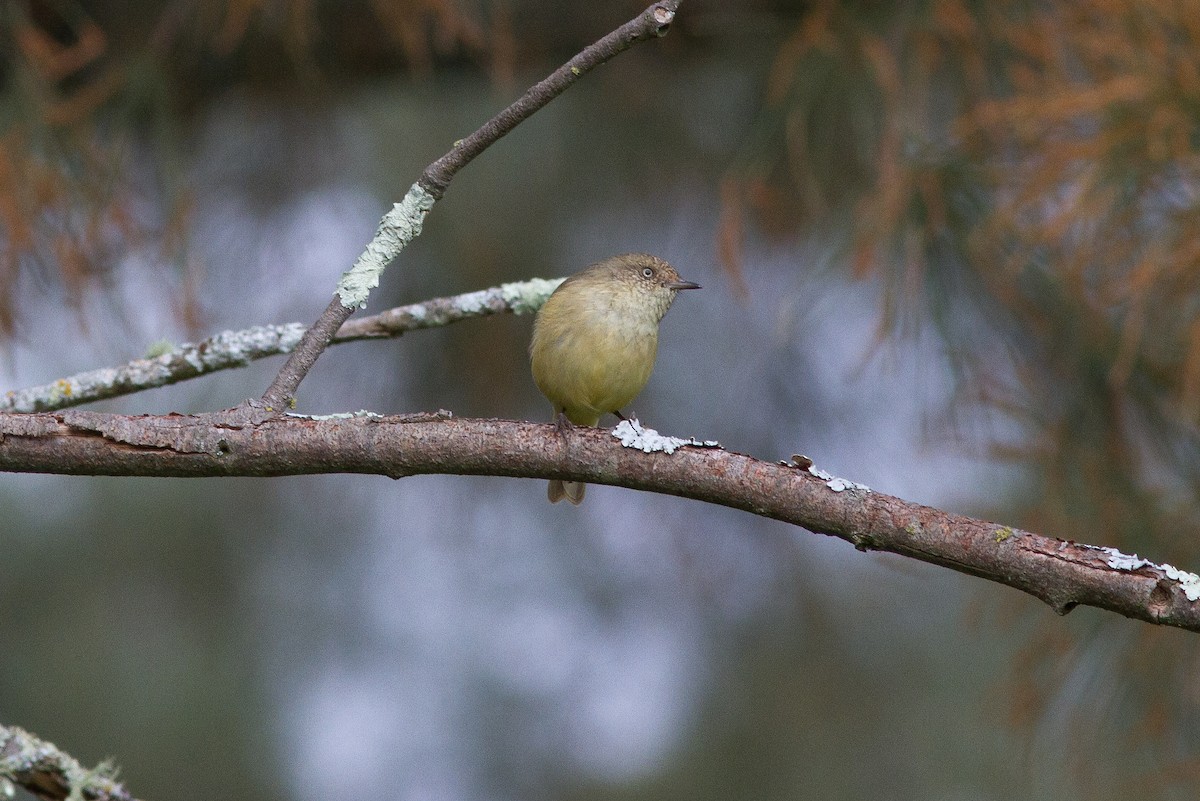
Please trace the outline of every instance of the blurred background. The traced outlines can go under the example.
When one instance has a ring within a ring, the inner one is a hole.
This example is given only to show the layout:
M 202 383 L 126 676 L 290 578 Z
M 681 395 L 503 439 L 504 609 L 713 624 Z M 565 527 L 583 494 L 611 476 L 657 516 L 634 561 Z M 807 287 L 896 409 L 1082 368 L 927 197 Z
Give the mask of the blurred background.
M 148 480 L 0 476 L 0 722 L 29 729 L 90 764 L 113 756 L 133 793 L 148 800 L 382 798 L 455 800 L 1193 798 L 1200 775 L 1200 655 L 1195 637 L 1082 608 L 1063 619 L 1016 591 L 717 507 L 599 486 L 578 509 L 546 504 L 544 482 L 493 478 L 328 476 L 269 480 Z M 561 276 L 618 251 L 653 251 L 706 288 L 681 297 L 664 322 L 657 372 L 632 409 L 652 427 L 774 460 L 803 452 L 820 467 L 906 499 L 1197 568 L 1200 399 L 1200 6 L 1191 2 L 797 2 L 686 0 L 668 37 L 640 45 L 597 70 L 466 168 L 372 297 L 371 310 L 538 276 Z M 9 0 L 0 6 L 0 385 L 11 390 L 144 355 L 151 346 L 264 323 L 314 320 L 388 209 L 432 160 L 572 54 L 645 8 L 645 2 L 569 4 L 520 0 L 112 0 Z M 527 369 L 528 317 L 502 317 L 329 350 L 300 389 L 301 412 L 451 410 L 457 415 L 549 420 Z M 280 363 L 272 361 L 96 406 L 123 412 L 207 412 L 262 394 Z

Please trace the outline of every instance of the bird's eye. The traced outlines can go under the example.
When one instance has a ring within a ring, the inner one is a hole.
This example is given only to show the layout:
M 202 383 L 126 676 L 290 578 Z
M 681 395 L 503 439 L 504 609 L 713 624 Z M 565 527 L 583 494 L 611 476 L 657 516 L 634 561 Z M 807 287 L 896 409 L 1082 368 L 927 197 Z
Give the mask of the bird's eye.
M 649 267 L 645 267 L 642 271 L 642 275 L 646 278 L 651 278 L 654 274 L 653 269 Z

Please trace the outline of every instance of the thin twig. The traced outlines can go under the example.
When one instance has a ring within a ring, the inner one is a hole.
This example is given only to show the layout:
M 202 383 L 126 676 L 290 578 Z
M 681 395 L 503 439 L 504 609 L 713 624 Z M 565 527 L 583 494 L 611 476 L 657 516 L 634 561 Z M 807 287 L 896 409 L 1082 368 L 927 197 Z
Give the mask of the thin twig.
M 649 7 L 641 14 L 586 48 L 469 136 L 457 142 L 449 152 L 428 166 L 403 199 L 383 219 L 375 236 L 350 270 L 343 274 L 334 298 L 316 322 L 305 333 L 261 399 L 261 405 L 270 411 L 281 411 L 292 405 L 297 388 L 343 323 L 366 302 L 369 291 L 377 285 L 384 269 L 420 232 L 426 215 L 436 201 L 441 198 L 455 174 L 486 149 L 563 92 L 584 74 L 639 42 L 665 35 L 682 0 L 665 0 Z
M 652 5 L 640 15 L 586 48 L 550 75 L 529 89 L 523 96 L 466 138 L 457 142 L 452 150 L 426 168 L 418 183 L 439 200 L 456 173 L 484 150 L 567 89 L 584 74 L 639 42 L 665 35 L 682 0 L 670 0 Z
M 302 322 L 254 327 L 237 331 L 224 331 L 199 342 L 181 344 L 159 354 L 129 361 L 122 365 L 85 371 L 44 384 L 0 394 L 0 412 L 42 412 L 70 408 L 91 402 L 128 395 L 223 370 L 244 367 L 256 360 L 291 353 L 306 330 Z M 438 327 L 459 321 L 501 313 L 534 313 L 563 279 L 533 279 L 393 308 L 380 313 L 347 321 L 333 338 L 331 344 L 367 339 L 397 337 L 408 331 Z

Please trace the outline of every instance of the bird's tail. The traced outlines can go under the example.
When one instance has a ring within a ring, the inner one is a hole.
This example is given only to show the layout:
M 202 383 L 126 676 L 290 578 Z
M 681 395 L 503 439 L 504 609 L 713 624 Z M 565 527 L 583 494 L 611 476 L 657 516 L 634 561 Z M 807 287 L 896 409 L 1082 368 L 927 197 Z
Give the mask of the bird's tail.
M 556 479 L 551 479 L 548 484 L 547 493 L 548 498 L 551 503 L 556 503 L 564 498 L 576 505 L 580 504 L 583 500 L 587 484 L 580 482 L 564 481 Z

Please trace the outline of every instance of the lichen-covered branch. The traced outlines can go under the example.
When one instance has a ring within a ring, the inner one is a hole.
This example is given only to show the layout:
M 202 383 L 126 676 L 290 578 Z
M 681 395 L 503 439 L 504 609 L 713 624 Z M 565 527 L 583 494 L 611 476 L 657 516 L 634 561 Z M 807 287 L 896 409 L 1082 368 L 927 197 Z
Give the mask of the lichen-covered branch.
M 127 395 L 222 370 L 246 366 L 254 360 L 290 353 L 305 331 L 301 322 L 280 325 L 258 326 L 238 331 L 224 331 L 197 343 L 184 343 L 158 355 L 132 360 L 126 364 L 83 372 L 45 384 L 0 394 L 0 412 L 30 412 L 53 411 L 105 399 Z M 393 308 L 380 313 L 347 321 L 332 339 L 332 344 L 364 339 L 396 337 L 406 332 L 499 313 L 530 313 L 536 311 L 563 279 L 534 279 Z
M 111 764 L 103 763 L 93 769 L 85 769 L 79 762 L 50 743 L 39 738 L 20 728 L 0 725 L 0 784 L 7 780 L 44 799 L 78 799 L 82 801 L 134 801 L 133 797 L 115 778 L 115 770 Z
M 560 479 L 612 485 L 681 496 L 735 508 L 845 540 L 861 550 L 888 551 L 1014 587 L 1043 600 L 1061 615 L 1078 605 L 1093 606 L 1144 621 L 1200 632 L 1200 576 L 1166 565 L 1159 565 L 1109 549 L 1070 542 L 914 504 L 820 472 L 809 461 L 769 462 L 699 443 L 663 439 L 650 431 L 574 429 L 566 441 L 554 426 L 510 421 L 455 419 L 446 414 L 392 417 L 364 414 L 327 419 L 265 416 L 249 423 L 219 416 L 124 416 L 78 411 L 49 414 L 0 416 L 0 471 L 127 476 L 269 476 L 341 472 L 381 474 L 397 478 L 417 474 L 441 473 Z
M 458 141 L 450 151 L 428 166 L 400 203 L 384 216 L 374 237 L 353 265 L 341 278 L 334 298 L 314 324 L 304 333 L 262 398 L 262 406 L 268 410 L 280 411 L 290 406 L 300 383 L 345 321 L 366 303 L 370 290 L 377 286 L 383 271 L 420 232 L 426 215 L 443 195 L 455 175 L 472 160 L 522 122 L 561 94 L 585 73 L 641 41 L 665 35 L 682 0 L 666 0 L 649 6 L 644 12 L 586 48 L 464 139 Z

